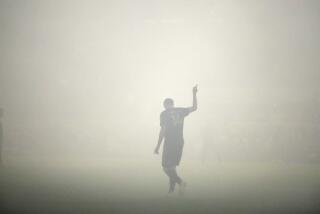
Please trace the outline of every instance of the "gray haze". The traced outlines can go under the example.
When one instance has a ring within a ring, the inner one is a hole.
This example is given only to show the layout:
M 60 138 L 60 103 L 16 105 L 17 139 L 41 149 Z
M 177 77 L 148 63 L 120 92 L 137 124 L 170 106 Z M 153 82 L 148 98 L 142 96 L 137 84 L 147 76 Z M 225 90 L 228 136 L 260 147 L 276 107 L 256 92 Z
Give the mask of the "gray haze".
M 3 161 L 0 165 L 0 213 L 99 213 L 161 214 L 170 213 L 198 214 L 205 213 L 320 213 L 320 144 L 320 0 L 236 0 L 232 1 L 198 0 L 103 0 L 0 0 L 0 147 Z M 185 196 L 164 197 L 168 189 L 168 180 L 161 167 L 161 155 L 153 154 L 158 138 L 163 99 L 172 97 L 177 107 L 190 107 L 192 103 L 192 86 L 199 85 L 198 110 L 187 117 L 184 123 L 184 151 L 178 173 L 188 184 Z
M 0 0 L 0 24 L 1 28 L 0 47 L 0 107 L 4 109 L 2 123 L 4 135 L 3 157 L 8 162 L 20 159 L 85 160 L 98 160 L 112 158 L 160 161 L 152 154 L 159 131 L 159 114 L 163 110 L 162 102 L 165 97 L 173 97 L 177 106 L 190 106 L 192 101 L 191 88 L 195 83 L 199 83 L 199 110 L 185 120 L 185 149 L 184 160 L 255 161 L 319 161 L 320 115 L 320 69 L 320 1 L 289 0 L 285 1 L 149 1 L 20 1 Z

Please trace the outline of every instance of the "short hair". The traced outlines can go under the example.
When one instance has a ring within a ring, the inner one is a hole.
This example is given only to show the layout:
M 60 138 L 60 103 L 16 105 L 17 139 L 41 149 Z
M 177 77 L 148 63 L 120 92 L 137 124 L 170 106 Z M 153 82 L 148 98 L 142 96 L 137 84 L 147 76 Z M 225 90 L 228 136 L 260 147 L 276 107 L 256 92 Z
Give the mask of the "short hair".
M 164 106 L 173 106 L 174 104 L 174 103 L 173 99 L 169 98 L 166 98 L 163 103 Z

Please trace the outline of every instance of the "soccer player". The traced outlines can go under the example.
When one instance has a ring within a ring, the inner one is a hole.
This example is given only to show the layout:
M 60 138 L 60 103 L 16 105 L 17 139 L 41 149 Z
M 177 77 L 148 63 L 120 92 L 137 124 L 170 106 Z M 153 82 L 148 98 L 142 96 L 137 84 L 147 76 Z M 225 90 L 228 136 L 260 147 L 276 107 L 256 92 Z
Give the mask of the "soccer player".
M 169 194 L 174 192 L 175 186 L 177 183 L 179 186 L 179 193 L 183 194 L 186 184 L 177 174 L 176 169 L 180 162 L 183 150 L 184 142 L 183 135 L 183 131 L 184 119 L 188 114 L 197 110 L 197 85 L 193 87 L 193 103 L 192 107 L 184 108 L 176 108 L 174 105 L 174 101 L 170 98 L 166 98 L 163 103 L 165 109 L 160 115 L 160 123 L 161 129 L 160 131 L 157 145 L 154 151 L 155 154 L 159 154 L 159 149 L 164 138 L 164 142 L 162 156 L 162 166 L 164 171 L 169 178 Z

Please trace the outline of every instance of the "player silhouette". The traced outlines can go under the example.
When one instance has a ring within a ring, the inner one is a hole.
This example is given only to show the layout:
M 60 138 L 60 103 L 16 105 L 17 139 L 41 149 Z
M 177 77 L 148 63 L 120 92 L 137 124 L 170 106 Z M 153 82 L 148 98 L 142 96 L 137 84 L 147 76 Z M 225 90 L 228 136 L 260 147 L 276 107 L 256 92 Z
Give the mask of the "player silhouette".
M 154 151 L 155 154 L 159 154 L 159 149 L 164 138 L 164 142 L 162 156 L 162 166 L 164 171 L 169 178 L 169 193 L 173 193 L 175 188 L 175 184 L 179 184 L 179 194 L 183 194 L 186 187 L 186 183 L 177 175 L 176 168 L 180 162 L 183 150 L 184 142 L 183 135 L 183 131 L 184 119 L 188 114 L 197 110 L 197 85 L 193 87 L 193 103 L 192 107 L 184 108 L 178 108 L 174 107 L 174 101 L 170 98 L 166 98 L 163 103 L 165 109 L 160 115 L 160 125 L 161 127 L 159 135 L 158 142 Z

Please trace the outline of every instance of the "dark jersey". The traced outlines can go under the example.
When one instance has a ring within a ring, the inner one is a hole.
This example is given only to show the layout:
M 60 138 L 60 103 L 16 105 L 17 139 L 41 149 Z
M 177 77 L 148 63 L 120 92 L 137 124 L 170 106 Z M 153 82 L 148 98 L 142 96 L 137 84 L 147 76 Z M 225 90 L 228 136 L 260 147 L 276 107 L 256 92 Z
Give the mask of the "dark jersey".
M 173 108 L 165 110 L 161 113 L 160 118 L 160 125 L 161 127 L 165 127 L 165 139 L 167 139 L 178 140 L 183 139 L 183 133 L 184 117 L 188 115 L 190 113 L 189 112 L 188 108 Z
M 189 113 L 188 108 L 171 108 L 173 109 L 168 109 L 162 112 L 160 116 L 160 125 L 165 128 L 165 139 L 163 148 L 162 163 L 163 167 L 170 167 L 178 165 L 180 161 L 182 153 L 184 141 L 183 138 L 183 131 L 184 119 Z

